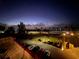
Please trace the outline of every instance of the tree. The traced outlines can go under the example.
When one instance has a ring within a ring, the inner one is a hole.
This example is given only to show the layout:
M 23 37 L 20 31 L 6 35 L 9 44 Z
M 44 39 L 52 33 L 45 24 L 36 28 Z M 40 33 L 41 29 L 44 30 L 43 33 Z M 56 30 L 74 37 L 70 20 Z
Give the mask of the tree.
M 5 26 L 1 26 L 0 24 L 0 30 L 3 31 L 5 30 Z
M 18 33 L 21 34 L 25 34 L 25 30 L 26 30 L 25 26 L 22 21 L 21 23 L 20 21 L 20 25 L 18 25 Z
M 25 38 L 26 37 L 25 34 L 26 36 L 25 30 L 26 32 L 25 24 L 22 23 L 24 22 L 20 22 L 20 24 L 18 26 L 18 31 L 17 29 L 18 33 L 18 38 L 21 39 Z
M 8 27 L 8 28 L 5 32 L 6 35 L 14 35 L 15 33 L 15 31 L 13 27 Z

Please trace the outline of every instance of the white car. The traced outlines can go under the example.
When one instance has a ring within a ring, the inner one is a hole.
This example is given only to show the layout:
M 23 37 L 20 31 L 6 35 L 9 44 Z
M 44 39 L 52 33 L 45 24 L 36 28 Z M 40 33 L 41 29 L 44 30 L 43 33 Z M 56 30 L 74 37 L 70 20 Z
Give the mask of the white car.
M 47 56 L 50 56 L 50 51 L 49 50 L 45 50 L 46 53 L 47 51 Z
M 37 46 L 36 45 L 32 45 L 27 48 L 30 50 L 35 49 L 33 48 Z

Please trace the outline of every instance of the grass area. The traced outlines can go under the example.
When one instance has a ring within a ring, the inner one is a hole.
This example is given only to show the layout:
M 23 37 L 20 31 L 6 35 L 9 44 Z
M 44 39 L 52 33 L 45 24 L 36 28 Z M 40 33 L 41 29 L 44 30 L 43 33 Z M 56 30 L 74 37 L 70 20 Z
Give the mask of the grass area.
M 28 32 L 28 34 L 39 34 L 40 32 L 35 31 L 32 31 Z
M 57 42 L 61 41 L 57 39 L 59 38 L 52 37 L 42 36 L 43 37 L 38 37 L 31 39 L 34 41 L 39 41 L 40 38 L 41 42 L 48 42 L 48 41 L 53 42 Z

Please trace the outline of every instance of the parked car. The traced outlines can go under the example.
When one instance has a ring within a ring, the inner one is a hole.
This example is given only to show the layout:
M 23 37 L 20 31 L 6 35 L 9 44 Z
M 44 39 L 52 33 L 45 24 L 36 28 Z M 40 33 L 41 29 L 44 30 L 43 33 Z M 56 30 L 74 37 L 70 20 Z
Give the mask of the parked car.
M 36 45 L 32 45 L 28 47 L 29 50 L 33 50 Z

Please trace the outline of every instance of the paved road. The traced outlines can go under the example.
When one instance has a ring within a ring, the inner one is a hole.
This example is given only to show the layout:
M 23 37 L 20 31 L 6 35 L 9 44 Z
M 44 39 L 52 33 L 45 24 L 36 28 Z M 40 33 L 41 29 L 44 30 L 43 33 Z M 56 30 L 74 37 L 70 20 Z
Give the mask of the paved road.
M 79 48 L 73 48 L 71 49 L 65 49 L 64 52 L 66 57 L 73 59 L 79 59 Z M 66 56 L 67 53 L 68 56 Z
M 42 48 L 46 50 L 49 50 L 50 51 L 50 55 L 51 59 L 79 59 L 79 48 L 67 49 L 66 49 L 63 51 L 60 49 L 50 45 L 42 43 L 43 42 L 39 42 L 27 41 L 23 41 L 26 43 L 32 45 L 37 45 Z
M 49 50 L 50 51 L 50 55 L 51 59 L 79 59 L 79 48 L 66 49 L 63 51 L 58 48 L 55 47 L 47 44 L 45 44 L 41 42 L 25 41 L 24 42 L 24 43 L 32 45 L 37 45 L 41 48 L 46 49 L 44 50 Z M 33 57 L 26 51 L 28 50 L 25 51 L 19 44 L 14 41 L 13 42 L 12 38 L 7 38 L 12 40 L 9 40 L 0 40 L 0 48 L 3 47 L 7 48 L 7 50 L 2 56 L 6 57 L 4 58 L 10 57 L 12 59 L 33 59 Z M 38 59 L 37 58 L 37 55 L 34 55 L 36 58 L 34 59 Z

